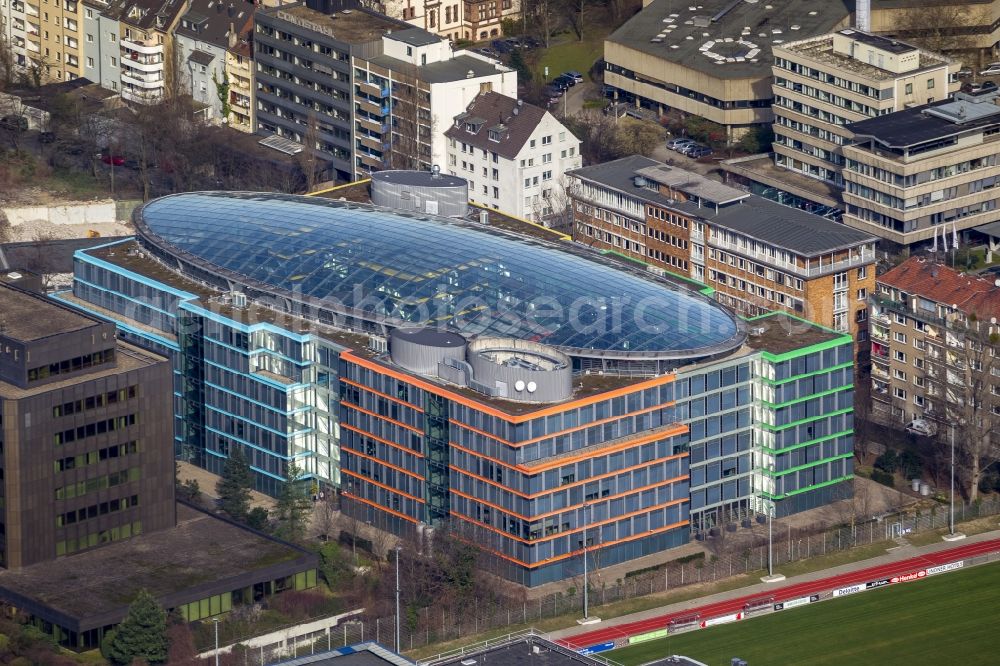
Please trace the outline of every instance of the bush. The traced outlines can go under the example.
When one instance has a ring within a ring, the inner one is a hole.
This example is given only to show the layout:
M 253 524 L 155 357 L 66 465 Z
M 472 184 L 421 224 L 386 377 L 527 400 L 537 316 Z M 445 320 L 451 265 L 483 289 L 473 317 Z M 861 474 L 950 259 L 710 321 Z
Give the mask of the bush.
M 298 622 L 322 615 L 330 606 L 333 600 L 319 593 L 293 590 L 287 590 L 273 596 L 268 602 L 268 607 L 293 621 Z
M 891 488 L 895 487 L 893 474 L 878 469 L 874 469 L 871 475 L 871 479 L 876 482 Z
M 876 470 L 880 470 L 892 474 L 899 468 L 899 457 L 894 449 L 888 449 L 877 458 L 874 464 Z M 871 477 L 876 480 L 874 475 Z
M 898 462 L 899 468 L 907 479 L 919 478 L 922 476 L 923 468 L 922 460 L 919 455 L 912 451 L 907 450 L 899 457 Z

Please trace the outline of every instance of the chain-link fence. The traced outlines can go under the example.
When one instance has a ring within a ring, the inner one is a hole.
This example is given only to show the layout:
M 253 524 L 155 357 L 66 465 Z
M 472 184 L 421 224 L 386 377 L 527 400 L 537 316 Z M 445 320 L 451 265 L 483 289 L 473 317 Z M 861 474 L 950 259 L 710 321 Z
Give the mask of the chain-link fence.
M 766 570 L 769 551 L 766 526 L 756 525 L 753 533 L 720 534 L 707 542 L 704 557 L 691 556 L 608 581 L 599 570 L 590 574 L 589 601 L 591 608 L 700 583 L 710 583 L 741 574 Z M 581 578 L 568 580 L 564 591 L 527 601 L 485 602 L 475 598 L 461 610 L 432 607 L 406 611 L 399 632 L 399 649 L 404 652 L 433 644 L 473 637 L 483 632 L 506 628 L 529 627 L 544 619 L 582 612 Z M 945 506 L 924 512 L 886 515 L 825 531 L 776 526 L 772 534 L 771 551 L 775 570 L 793 562 L 903 537 L 909 533 L 949 527 L 949 509 Z M 322 652 L 366 641 L 375 641 L 392 648 L 397 643 L 394 616 L 346 621 L 335 626 L 297 635 L 293 627 L 281 632 L 287 637 L 262 645 L 247 640 L 253 647 L 236 646 L 232 653 L 224 657 L 223 663 L 265 666 L 288 658 Z M 1000 498 L 991 498 L 980 503 L 955 506 L 955 522 L 1000 514 Z

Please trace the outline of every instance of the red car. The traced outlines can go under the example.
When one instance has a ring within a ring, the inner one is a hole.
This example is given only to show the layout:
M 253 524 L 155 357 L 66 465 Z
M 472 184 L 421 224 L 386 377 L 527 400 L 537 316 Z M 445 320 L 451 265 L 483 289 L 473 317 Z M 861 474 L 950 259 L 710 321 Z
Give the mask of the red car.
M 123 166 L 125 162 L 125 158 L 120 155 L 102 154 L 101 161 L 106 164 L 117 166 Z

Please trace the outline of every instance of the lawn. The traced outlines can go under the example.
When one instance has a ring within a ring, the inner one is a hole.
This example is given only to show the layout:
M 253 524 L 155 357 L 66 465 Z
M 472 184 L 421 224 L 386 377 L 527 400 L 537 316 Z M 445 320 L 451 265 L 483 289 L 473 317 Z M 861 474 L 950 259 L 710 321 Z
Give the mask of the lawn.
M 607 28 L 595 26 L 591 33 L 585 32 L 585 37 L 583 41 L 579 41 L 573 33 L 563 33 L 553 37 L 549 49 L 542 48 L 538 50 L 537 61 L 534 66 L 535 76 L 542 80 L 549 80 L 566 71 L 576 71 L 581 73 L 585 78 L 589 80 L 588 72 L 597 60 L 603 56 L 603 49 L 604 39 L 608 33 Z M 548 67 L 549 74 L 548 79 L 544 79 L 544 67 Z
M 754 666 L 804 664 L 880 664 L 950 663 L 970 666 L 997 663 L 996 642 L 1000 605 L 996 603 L 996 591 L 1000 585 L 1000 562 L 911 582 L 714 628 L 677 635 L 609 653 L 610 658 L 626 666 L 636 666 L 673 654 L 683 654 L 713 666 L 727 665 L 737 655 Z

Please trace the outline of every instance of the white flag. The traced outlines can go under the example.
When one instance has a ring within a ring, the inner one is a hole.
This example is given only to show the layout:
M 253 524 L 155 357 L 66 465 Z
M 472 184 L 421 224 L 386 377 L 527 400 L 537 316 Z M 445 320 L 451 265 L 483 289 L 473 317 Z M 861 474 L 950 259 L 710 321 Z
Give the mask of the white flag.
M 959 242 L 957 234 L 957 223 L 953 220 L 952 237 L 953 249 L 957 250 L 959 247 Z
M 938 227 L 934 225 L 933 230 L 933 240 L 931 250 L 931 252 L 936 254 L 937 250 L 938 232 Z

